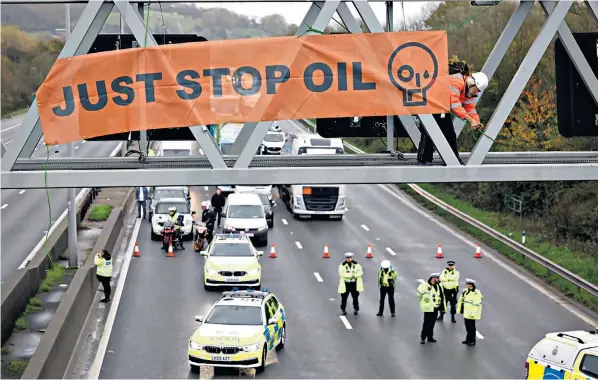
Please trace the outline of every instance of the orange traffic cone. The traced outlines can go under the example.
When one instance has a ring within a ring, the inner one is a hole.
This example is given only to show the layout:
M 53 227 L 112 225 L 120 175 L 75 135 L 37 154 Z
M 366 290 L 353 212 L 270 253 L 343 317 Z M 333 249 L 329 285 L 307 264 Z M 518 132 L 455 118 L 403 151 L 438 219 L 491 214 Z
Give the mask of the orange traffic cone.
M 140 257 L 139 244 L 139 242 L 136 242 L 134 249 L 133 257 Z
M 175 257 L 173 249 L 172 243 L 170 243 L 169 246 L 167 257 Z
M 275 250 L 275 244 L 272 244 L 271 248 L 271 252 L 270 253 L 269 258 L 276 258 L 277 256 Z
M 373 258 L 373 256 L 371 244 L 368 244 L 368 250 L 367 248 L 366 258 Z
M 482 256 L 480 244 L 477 244 L 476 251 L 474 257 L 475 258 L 482 258 Z
M 438 246 L 436 257 L 437 258 L 444 258 L 443 252 L 442 251 L 442 247 L 440 243 Z
M 322 257 L 325 258 L 330 258 L 328 246 L 328 244 L 325 244 L 324 247 L 324 252 Z

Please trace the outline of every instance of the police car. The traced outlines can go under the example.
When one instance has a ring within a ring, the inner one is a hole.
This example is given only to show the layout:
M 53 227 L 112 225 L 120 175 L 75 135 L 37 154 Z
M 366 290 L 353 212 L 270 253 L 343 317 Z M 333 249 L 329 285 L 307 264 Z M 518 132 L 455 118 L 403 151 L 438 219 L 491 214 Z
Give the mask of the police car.
M 286 316 L 284 308 L 275 295 L 265 289 L 261 291 L 239 291 L 235 290 L 223 293 L 221 298 L 214 304 L 204 320 L 202 316 L 196 316 L 195 321 L 202 323 L 189 340 L 188 351 L 189 363 L 193 371 L 199 371 L 200 366 L 247 368 L 257 368 L 258 373 L 264 370 L 268 353 L 277 348 L 284 348 L 286 341 Z
M 550 333 L 533 347 L 525 364 L 526 372 L 526 379 L 571 379 L 598 380 L 598 333 L 595 331 L 567 331 L 569 332 Z
M 244 286 L 260 288 L 261 282 L 261 266 L 259 262 L 259 257 L 263 255 L 263 251 L 259 251 L 255 249 L 249 237 L 245 234 L 216 234 L 212 242 L 206 251 L 201 251 L 201 255 L 205 256 L 204 271 L 204 288 L 208 290 L 215 287 L 232 286 Z

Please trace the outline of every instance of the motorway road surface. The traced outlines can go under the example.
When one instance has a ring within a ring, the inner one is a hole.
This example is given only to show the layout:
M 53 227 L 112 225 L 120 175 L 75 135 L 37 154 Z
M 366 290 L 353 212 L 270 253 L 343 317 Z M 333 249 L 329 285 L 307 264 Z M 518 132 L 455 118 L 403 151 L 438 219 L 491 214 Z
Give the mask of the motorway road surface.
M 33 249 L 44 236 L 49 227 L 49 218 L 47 194 L 45 189 L 1 189 L 0 194 L 0 213 L 2 219 L 1 230 L 1 279 L 4 283 L 10 275 L 19 267 Z M 75 157 L 108 157 L 119 143 L 107 142 L 88 142 L 80 141 L 75 144 Z M 54 189 L 50 191 L 52 218 L 53 222 L 63 213 L 67 206 L 67 189 Z M 2 120 L 1 133 L 2 141 L 9 146 L 12 138 L 17 131 L 24 116 L 20 115 L 10 119 Z M 67 157 L 67 145 L 59 145 L 50 148 L 50 157 Z M 32 156 L 40 159 L 46 157 L 47 153 L 45 145 L 41 139 Z M 77 188 L 76 193 L 81 190 Z
M 269 231 L 269 243 L 275 243 L 278 258 L 268 259 L 269 247 L 263 247 L 263 286 L 276 294 L 284 305 L 288 316 L 288 342 L 284 350 L 278 352 L 260 377 L 269 378 L 519 378 L 525 374 L 524 363 L 530 348 L 547 333 L 559 330 L 592 329 L 590 325 L 508 269 L 487 258 L 474 259 L 472 246 L 434 221 L 426 212 L 414 210 L 411 202 L 378 185 L 352 185 L 347 188 L 347 213 L 343 221 L 314 220 L 295 221 L 278 198 L 275 213 L 275 227 Z M 151 242 L 149 222 L 143 221 L 138 238 L 143 257 L 131 261 L 100 373 L 100 378 L 198 378 L 190 370 L 187 357 L 188 340 L 198 325 L 194 320 L 194 315 L 204 315 L 220 294 L 203 290 L 203 259 L 187 242 L 185 251 L 176 251 L 176 258 L 167 258 L 159 242 Z M 439 343 L 420 345 L 419 338 L 423 316 L 419 309 L 416 293 L 419 279 L 427 279 L 431 273 L 441 271 L 450 258 L 461 272 L 461 290 L 467 277 L 475 279 L 484 297 L 483 317 L 478 323 L 478 343 L 476 347 L 463 346 L 465 331 L 462 317 L 458 316 L 456 325 L 446 320 L 436 325 L 435 336 Z M 351 315 L 351 306 L 345 322 L 340 317 L 337 270 L 345 252 L 353 252 L 356 260 L 364 266 L 365 292 L 360 295 L 360 315 Z M 390 318 L 387 306 L 383 317 L 376 316 L 378 306 L 377 271 L 383 259 L 389 259 L 399 274 L 395 299 L 398 305 L 396 318 Z M 210 198 L 214 188 L 192 187 L 192 209 L 199 210 L 199 202 Z M 218 370 L 215 377 L 239 377 L 236 371 Z M 445 260 L 435 259 L 438 243 L 443 245 Z M 374 259 L 365 259 L 367 244 L 372 244 Z M 325 242 L 329 245 L 331 259 L 322 259 Z

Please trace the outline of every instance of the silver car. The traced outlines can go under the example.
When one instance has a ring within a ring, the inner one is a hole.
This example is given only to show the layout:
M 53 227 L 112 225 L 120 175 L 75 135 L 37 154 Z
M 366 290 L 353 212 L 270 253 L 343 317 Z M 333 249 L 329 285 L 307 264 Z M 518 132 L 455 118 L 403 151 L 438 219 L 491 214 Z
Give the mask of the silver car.
M 156 205 L 161 199 L 168 198 L 179 198 L 186 199 L 189 206 L 190 206 L 190 197 L 189 193 L 185 191 L 185 187 L 156 187 L 150 197 L 149 218 L 150 222 L 155 210 Z

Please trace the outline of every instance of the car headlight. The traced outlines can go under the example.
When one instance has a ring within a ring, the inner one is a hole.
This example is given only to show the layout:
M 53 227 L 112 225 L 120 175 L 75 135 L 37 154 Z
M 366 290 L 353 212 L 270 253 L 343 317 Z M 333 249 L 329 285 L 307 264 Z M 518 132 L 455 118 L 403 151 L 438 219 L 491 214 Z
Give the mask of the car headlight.
M 260 269 L 258 268 L 253 268 L 255 269 L 250 269 L 246 272 L 250 275 L 258 275 L 260 273 Z
M 304 205 L 302 197 L 294 197 L 295 205 L 298 208 L 303 209 L 305 208 Z
M 267 228 L 267 226 L 262 226 L 258 228 L 258 232 L 259 230 L 260 232 L 266 230 Z
M 196 342 L 192 341 L 190 341 L 189 346 L 191 349 L 196 350 L 203 350 L 203 346 Z
M 213 269 L 209 268 L 206 268 L 206 273 L 210 275 L 214 275 L 218 274 L 218 270 Z
M 259 343 L 255 343 L 257 344 L 253 344 L 246 346 L 243 347 L 243 351 L 246 352 L 256 352 L 260 350 L 261 346 Z
M 338 202 L 337 209 L 344 209 L 345 207 L 345 196 L 340 196 L 338 200 Z

